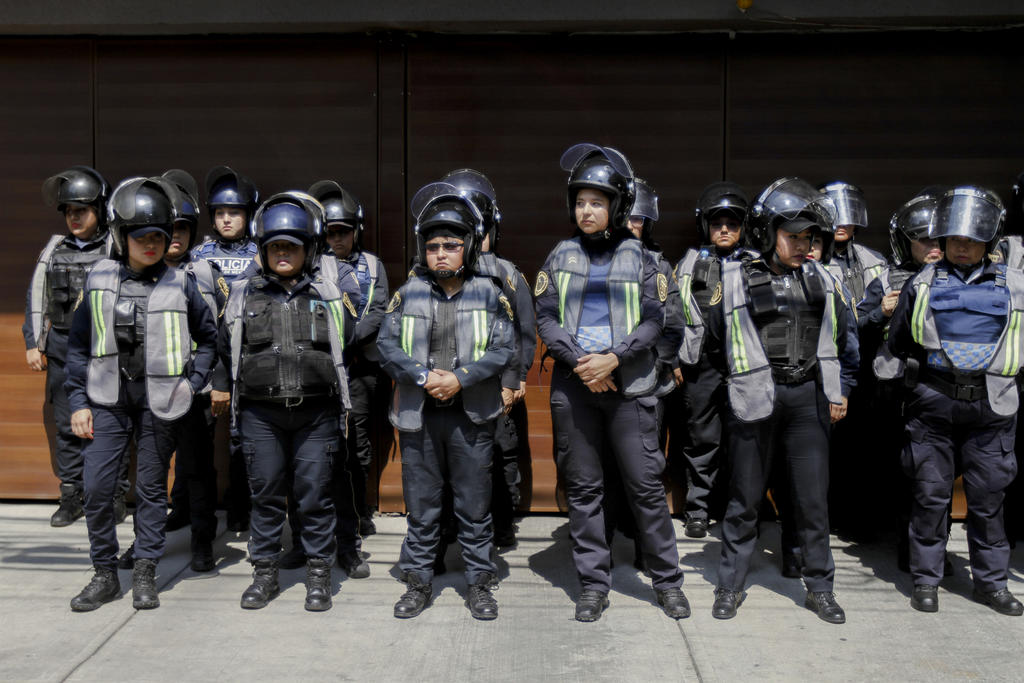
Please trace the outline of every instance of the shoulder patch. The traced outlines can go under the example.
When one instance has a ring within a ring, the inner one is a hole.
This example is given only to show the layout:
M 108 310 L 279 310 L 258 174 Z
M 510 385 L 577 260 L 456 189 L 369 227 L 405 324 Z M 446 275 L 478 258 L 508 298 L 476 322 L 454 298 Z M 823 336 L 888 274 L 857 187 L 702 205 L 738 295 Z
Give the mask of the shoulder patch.
M 718 282 L 714 291 L 712 297 L 709 302 L 709 305 L 716 305 L 720 303 L 722 299 L 722 283 Z
M 390 313 L 397 309 L 401 305 L 402 299 L 401 294 L 396 291 L 393 296 L 386 310 L 386 313 Z
M 666 301 L 668 293 L 668 282 L 666 276 L 662 273 L 657 273 L 657 288 L 659 301 L 664 302 Z
M 343 292 L 342 297 L 342 301 L 344 305 L 349 312 L 354 318 L 358 318 L 358 315 L 354 306 L 347 292 Z
M 84 297 L 84 288 L 80 290 L 79 289 L 79 293 L 72 310 L 76 312 Z
M 410 269 L 407 275 L 407 279 L 411 279 L 416 276 L 416 274 L 415 269 Z
M 223 277 L 219 277 L 216 282 L 217 286 L 225 297 L 229 297 L 230 291 L 225 279 Z
M 539 296 L 545 292 L 548 287 L 549 281 L 548 275 L 543 271 L 539 271 L 537 277 L 534 289 L 534 296 Z
M 516 291 L 516 282 L 513 276 L 506 277 L 506 281 L 511 291 L 514 292 Z
M 514 321 L 514 316 L 512 308 L 508 298 L 503 295 L 499 295 L 498 299 L 504 307 L 508 317 L 510 321 Z

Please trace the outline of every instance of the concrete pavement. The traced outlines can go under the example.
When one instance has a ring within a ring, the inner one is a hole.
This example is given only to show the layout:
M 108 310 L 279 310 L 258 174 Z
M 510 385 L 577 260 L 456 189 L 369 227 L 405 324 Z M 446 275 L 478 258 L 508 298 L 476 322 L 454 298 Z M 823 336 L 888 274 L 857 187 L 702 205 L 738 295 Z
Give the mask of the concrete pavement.
M 776 525 L 762 525 L 762 543 L 751 572 L 747 599 L 734 620 L 718 621 L 710 615 L 720 542 L 713 535 L 699 541 L 685 538 L 677 521 L 680 555 L 694 616 L 679 623 L 666 618 L 656 605 L 648 582 L 632 568 L 632 542 L 617 539 L 611 606 L 599 622 L 584 625 L 573 620 L 573 601 L 579 589 L 571 565 L 566 518 L 558 516 L 529 516 L 519 523 L 519 546 L 501 553 L 500 619 L 490 622 L 473 621 L 463 603 L 465 587 L 456 548 L 448 552 L 449 573 L 435 580 L 435 600 L 422 615 L 409 621 L 392 618 L 392 605 L 402 592 L 395 567 L 405 527 L 404 517 L 377 517 L 378 533 L 365 541 L 373 575 L 365 580 L 351 580 L 335 570 L 334 609 L 318 614 L 304 612 L 304 570 L 282 571 L 282 594 L 261 611 L 241 611 L 238 599 L 251 578 L 242 536 L 222 531 L 215 546 L 217 572 L 199 576 L 188 568 L 188 530 L 172 532 L 158 571 L 162 607 L 140 613 L 131 608 L 130 572 L 119 573 L 126 596 L 91 613 L 72 614 L 67 603 L 91 578 L 84 519 L 62 530 L 48 527 L 51 504 L 1 504 L 0 509 L 0 680 L 93 681 L 351 680 L 372 681 L 531 681 L 938 680 L 1019 680 L 1024 677 L 1024 618 L 1004 617 L 972 601 L 964 530 L 955 524 L 951 543 L 956 571 L 940 588 L 940 613 L 924 615 L 909 608 L 910 577 L 897 571 L 890 541 L 852 545 L 833 536 L 837 598 L 848 614 L 845 626 L 828 625 L 804 608 L 802 583 L 779 575 Z M 1024 548 L 1016 549 L 1011 566 L 1010 589 L 1024 596 Z M 124 545 L 132 538 L 128 522 L 117 529 Z

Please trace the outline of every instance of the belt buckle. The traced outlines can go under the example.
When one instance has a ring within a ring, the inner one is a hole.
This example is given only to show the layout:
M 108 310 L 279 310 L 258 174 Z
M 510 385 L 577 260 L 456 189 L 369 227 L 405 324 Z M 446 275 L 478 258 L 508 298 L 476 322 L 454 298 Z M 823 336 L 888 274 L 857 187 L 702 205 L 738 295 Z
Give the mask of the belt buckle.
M 976 391 L 979 387 L 971 385 L 956 384 L 954 391 L 954 398 L 958 400 L 971 401 L 978 400 L 979 397 L 975 395 Z
M 286 398 L 283 405 L 287 408 L 295 408 L 301 405 L 304 399 L 303 395 L 296 398 Z

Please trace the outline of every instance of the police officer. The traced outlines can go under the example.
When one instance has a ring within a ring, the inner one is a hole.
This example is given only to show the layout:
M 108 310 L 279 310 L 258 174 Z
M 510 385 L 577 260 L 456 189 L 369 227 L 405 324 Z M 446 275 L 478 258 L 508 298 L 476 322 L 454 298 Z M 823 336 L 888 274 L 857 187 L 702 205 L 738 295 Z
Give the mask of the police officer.
M 56 432 L 52 463 L 54 472 L 60 481 L 60 502 L 50 521 L 53 527 L 68 526 L 82 515 L 82 441 L 71 431 L 69 405 L 64 387 L 68 332 L 89 271 L 94 264 L 110 255 L 111 244 L 106 226 L 105 206 L 111 188 L 98 172 L 88 166 L 75 166 L 47 179 L 42 188 L 44 201 L 64 215 L 69 233 L 53 235 L 39 256 L 26 298 L 26 313 L 23 328 L 28 366 L 33 370 L 47 372 L 46 390 L 47 402 L 52 404 Z M 124 500 L 127 484 L 126 477 L 115 494 L 115 515 L 118 523 L 124 520 L 127 513 Z
M 175 481 L 171 492 L 175 512 L 185 511 L 191 530 L 191 568 L 198 572 L 208 572 L 214 568 L 212 544 L 216 536 L 217 520 L 216 516 L 217 484 L 214 457 L 215 420 L 210 407 L 210 384 L 194 397 L 191 408 L 181 422 L 175 460 Z M 196 283 L 215 320 L 219 322 L 228 294 L 228 287 L 215 261 L 197 258 L 189 251 L 196 241 L 199 213 L 197 200 L 198 190 L 194 177 L 180 169 L 171 169 L 161 176 L 175 185 L 179 191 L 175 203 L 176 216 L 170 242 L 164 259 L 169 267 L 184 269 L 195 277 Z M 168 517 L 167 531 L 173 530 L 173 512 Z
M 250 239 L 248 224 L 259 201 L 259 191 L 249 178 L 227 166 L 216 166 L 209 171 L 206 178 L 207 206 L 210 219 L 217 237 L 210 237 L 193 249 L 195 258 L 213 261 L 220 269 L 228 286 L 250 268 L 258 252 L 257 245 Z M 229 485 L 225 495 L 225 504 L 227 508 L 227 528 L 231 531 L 240 532 L 248 529 L 250 502 L 246 471 L 237 433 L 232 432 L 230 444 Z M 211 410 L 215 416 L 228 415 L 230 395 L 215 388 L 211 394 Z
M 608 604 L 611 554 L 607 540 L 602 503 L 605 486 L 601 462 L 603 443 L 607 442 L 621 472 L 659 604 L 674 619 L 689 617 L 690 607 L 680 587 L 683 579 L 661 476 L 666 464 L 658 442 L 655 345 L 664 330 L 668 282 L 645 252 L 642 243 L 631 236 L 626 225 L 635 199 L 633 172 L 625 156 L 613 149 L 583 142 L 568 149 L 562 157 L 560 166 L 568 172 L 567 207 L 575 235 L 555 246 L 538 275 L 535 290 L 538 330 L 555 362 L 550 393 L 558 470 L 566 486 L 574 562 L 582 587 L 574 617 L 580 621 L 597 621 Z
M 360 552 L 362 537 L 376 531 L 367 502 L 367 482 L 373 462 L 373 411 L 378 382 L 382 381 L 376 342 L 377 334 L 384 317 L 389 295 L 386 273 L 381 260 L 373 253 L 363 248 L 364 212 L 361 203 L 351 193 L 332 180 L 322 180 L 311 186 L 308 192 L 323 204 L 326 214 L 324 236 L 329 254 L 352 267 L 358 280 L 359 296 L 355 302 L 358 315 L 353 342 L 346 349 L 349 374 L 349 391 L 352 407 L 350 412 L 345 465 L 335 469 L 338 548 L 338 563 L 351 579 L 369 577 L 369 567 Z
M 685 534 L 690 538 L 706 537 L 709 522 L 709 504 L 721 462 L 722 418 L 727 402 L 725 382 L 727 367 L 712 364 L 720 358 L 702 352 L 702 326 L 712 300 L 719 302 L 722 296 L 721 281 L 722 264 L 729 260 L 752 260 L 758 254 L 744 246 L 743 226 L 749 202 L 743 190 L 733 182 L 716 182 L 706 187 L 697 202 L 696 223 L 702 245 L 697 249 L 690 249 L 674 269 L 687 324 L 687 344 L 680 349 L 681 370 L 685 378 L 681 390 L 683 415 L 675 416 L 674 424 L 684 420 L 688 430 L 688 439 L 675 439 L 669 461 L 681 458 L 685 465 L 687 490 Z M 690 294 L 697 305 L 695 309 L 691 302 Z
M 1011 267 L 1020 269 L 1024 268 L 1024 170 L 1017 177 L 1011 189 L 1012 198 L 1010 207 L 1008 209 L 1006 224 L 1006 235 L 998 242 L 998 250 L 1002 258 L 1002 262 Z
M 73 611 L 90 611 L 121 594 L 116 571 L 117 542 L 112 501 L 124 449 L 134 434 L 137 444 L 135 563 L 133 573 L 133 605 L 137 610 L 159 607 L 154 571 L 164 549 L 168 465 L 175 446 L 175 422 L 188 412 L 194 395 L 208 383 L 215 357 L 216 325 L 191 273 L 168 267 L 163 258 L 173 230 L 176 187 L 162 178 L 134 178 L 124 181 L 111 195 L 108 219 L 119 261 L 102 260 L 91 271 L 69 335 L 66 387 L 71 407 L 71 427 L 78 437 L 86 440 L 83 448 L 85 509 L 95 576 L 70 605 Z
M 493 185 L 484 174 L 472 169 L 457 169 L 446 174 L 441 180 L 453 185 L 476 205 L 484 219 L 485 232 L 476 266 L 477 272 L 495 279 L 499 283 L 502 293 L 513 305 L 516 353 L 501 374 L 503 412 L 496 422 L 491 511 L 494 527 L 494 543 L 499 548 L 513 546 L 516 542 L 514 518 L 520 499 L 519 485 L 521 481 L 519 466 L 520 455 L 527 451 L 528 421 L 525 401 L 527 376 L 533 364 L 537 344 L 535 316 L 530 288 L 524 276 L 514 263 L 497 255 L 501 226 L 501 215 Z
M 305 610 L 322 612 L 331 608 L 331 567 L 333 563 L 335 514 L 331 491 L 331 471 L 336 461 L 340 464 L 340 431 L 349 402 L 343 350 L 353 337 L 356 311 L 349 292 L 342 292 L 334 279 L 314 276 L 317 246 L 324 222 L 323 207 L 305 193 L 287 192 L 272 196 L 255 211 L 251 228 L 264 267 L 261 275 L 234 282 L 220 334 L 219 352 L 229 371 L 252 495 L 250 559 L 254 566 L 253 582 L 241 596 L 241 608 L 262 609 L 279 592 L 278 563 L 289 495 L 295 498 L 299 515 L 301 543 L 307 562 Z
M 863 297 L 866 288 L 874 278 L 878 276 L 887 264 L 886 258 L 876 251 L 855 243 L 856 234 L 868 227 L 868 217 L 866 203 L 863 193 L 857 186 L 841 181 L 836 181 L 821 185 L 818 189 L 831 199 L 835 208 L 833 252 L 828 268 L 853 296 L 853 304 L 858 303 Z
M 928 265 L 904 285 L 891 321 L 889 345 L 893 355 L 907 363 L 907 375 L 917 366 L 918 384 L 909 391 L 905 405 L 906 437 L 902 465 L 913 482 L 914 495 L 909 531 L 911 572 L 914 583 L 910 606 L 925 613 L 938 611 L 937 586 L 943 575 L 948 510 L 955 473 L 961 470 L 967 505 L 967 535 L 975 599 L 1002 614 L 1020 616 L 1024 607 L 1006 587 L 1010 549 L 1003 525 L 1004 491 L 1017 473 L 1013 449 L 1019 401 L 1017 383 L 1024 346 L 1020 328 L 1024 304 L 1024 272 L 991 262 L 987 255 L 997 240 L 1006 214 L 997 195 L 982 188 L 961 185 L 939 197 L 928 236 L 938 238 L 945 256 L 937 263 Z
M 795 526 L 803 556 L 802 574 L 807 588 L 805 606 L 829 623 L 843 623 L 846 617 L 833 594 L 834 564 L 829 545 L 829 526 L 827 505 L 829 424 L 845 417 L 849 392 L 855 381 L 858 360 L 855 316 L 838 285 L 819 262 L 806 260 L 814 234 L 830 223 L 829 200 L 800 178 L 781 178 L 764 189 L 748 213 L 748 229 L 763 257 L 749 262 L 729 261 L 722 267 L 722 301 L 710 306 L 709 352 L 722 354 L 729 371 L 727 390 L 731 408 L 728 420 L 729 499 L 722 527 L 722 551 L 712 616 L 723 620 L 734 617 L 743 600 L 746 576 L 758 539 L 758 510 L 772 466 L 784 466 L 789 477 Z M 831 246 L 830 235 L 823 234 L 826 254 Z
M 408 589 L 394 606 L 394 616 L 407 619 L 420 614 L 432 596 L 433 565 L 439 544 L 442 491 L 446 483 L 451 487 L 468 587 L 466 603 L 474 619 L 489 620 L 498 617 L 498 605 L 490 591 L 497 570 L 491 558 L 493 546 L 490 501 L 494 424 L 502 409 L 500 374 L 514 353 L 511 305 L 490 278 L 476 275 L 477 258 L 485 232 L 484 218 L 474 204 L 448 183 L 432 183 L 419 190 L 412 200 L 418 261 L 409 280 L 394 295 L 377 339 L 383 368 L 396 382 L 389 417 L 399 432 L 403 484 L 408 526 L 398 565 Z

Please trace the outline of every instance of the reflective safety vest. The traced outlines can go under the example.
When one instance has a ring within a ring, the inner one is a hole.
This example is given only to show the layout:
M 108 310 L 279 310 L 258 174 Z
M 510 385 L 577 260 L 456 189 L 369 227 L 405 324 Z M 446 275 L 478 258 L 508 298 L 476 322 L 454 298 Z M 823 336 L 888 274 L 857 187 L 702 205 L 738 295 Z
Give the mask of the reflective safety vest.
M 342 293 L 335 280 L 318 276 L 309 284 L 323 302 L 329 314 L 326 318 L 328 326 L 328 337 L 330 348 L 330 356 L 335 371 L 340 401 L 343 411 L 349 410 L 351 406 L 348 384 L 347 371 L 344 364 L 344 317 Z M 241 279 L 232 283 L 231 291 L 224 315 L 224 324 L 228 326 L 230 337 L 232 392 L 232 404 L 237 405 L 243 347 L 245 342 L 246 302 L 251 290 L 251 280 Z
M 1016 378 L 1024 358 L 1024 339 L 1021 334 L 1022 318 L 1024 311 L 1024 272 L 1014 268 L 1005 268 L 1005 284 L 1010 297 L 1010 313 L 985 371 L 986 388 L 990 405 L 997 414 L 1009 416 L 1017 412 L 1019 401 Z M 929 264 L 906 286 L 913 286 L 916 297 L 911 319 L 911 331 L 914 341 L 928 352 L 946 353 L 938 333 L 934 315 L 930 303 L 931 291 L 938 269 L 934 264 Z
M 174 420 L 185 414 L 191 406 L 193 390 L 185 375 L 186 365 L 191 353 L 191 344 L 185 288 L 188 276 L 181 269 L 167 268 L 153 288 L 147 301 L 144 347 L 147 402 L 154 415 L 163 420 Z M 86 389 L 89 399 L 97 405 L 112 406 L 118 404 L 121 376 L 115 327 L 115 308 L 121 283 L 121 263 L 109 259 L 98 262 L 88 277 L 85 294 L 88 298 L 92 317 L 92 329 Z
M 37 349 L 44 351 L 46 346 L 47 320 L 58 329 L 65 330 L 69 329 L 78 297 L 84 287 L 88 271 L 101 260 L 109 257 L 111 250 L 111 240 L 108 232 L 103 247 L 86 251 L 70 248 L 60 250 L 61 245 L 68 236 L 59 234 L 52 236 L 40 254 L 31 279 L 29 294 L 30 325 Z
M 643 293 L 645 257 L 641 241 L 633 239 L 624 239 L 617 246 L 612 258 L 606 282 L 611 325 L 611 343 L 613 348 L 626 339 L 639 326 L 641 319 L 641 298 Z M 577 237 L 558 243 L 550 257 L 550 272 L 559 294 L 559 325 L 573 337 L 577 335 L 590 268 L 590 259 Z M 640 350 L 632 359 L 622 361 L 618 369 L 622 382 L 622 394 L 629 398 L 646 395 L 655 389 L 657 377 L 654 348 Z
M 458 367 L 478 360 L 484 355 L 489 344 L 496 316 L 505 305 L 499 301 L 500 291 L 488 277 L 470 277 L 464 283 L 456 303 L 455 331 L 456 355 L 454 372 L 458 375 Z M 430 337 L 434 314 L 432 286 L 425 276 L 415 276 L 399 289 L 400 311 L 400 345 L 404 353 L 429 369 Z M 475 424 L 484 424 L 500 415 L 502 407 L 500 375 L 496 374 L 461 390 L 463 410 Z M 422 415 L 426 394 L 422 386 L 395 381 L 393 398 L 389 414 L 392 424 L 401 431 L 419 431 L 422 427 Z
M 1024 268 L 1024 239 L 1019 235 L 1009 235 L 1004 238 L 1004 242 L 1006 254 L 1004 262 L 1008 267 L 1013 268 L 1020 269 Z
M 681 363 L 688 365 L 696 365 L 699 361 L 703 345 L 705 332 L 705 325 L 701 311 L 696 298 L 693 294 L 693 272 L 699 256 L 698 250 L 690 249 L 676 268 L 674 274 L 678 284 L 682 311 L 685 325 L 683 331 L 682 343 L 678 353 L 678 357 Z
M 774 411 L 775 385 L 766 353 L 750 311 L 750 299 L 743 275 L 744 263 L 730 261 L 723 264 L 723 300 L 725 351 L 729 370 L 728 389 L 730 404 L 735 415 L 745 423 L 766 419 Z M 826 289 L 821 328 L 819 333 L 816 356 L 824 393 L 831 403 L 840 404 L 842 397 L 837 339 L 837 310 L 839 295 L 836 290 L 836 283 L 820 263 L 811 261 Z
M 856 305 L 863 297 L 868 285 L 889 265 L 886 261 L 870 249 L 857 244 L 851 244 L 850 248 L 854 257 L 854 261 L 860 266 L 859 276 L 861 283 L 858 295 L 857 291 L 852 292 L 857 301 L 853 301 L 850 305 Z M 841 267 L 834 261 L 829 264 L 828 269 L 840 282 L 846 283 Z
M 193 259 L 182 265 L 183 269 L 192 273 L 195 277 L 200 294 L 210 310 L 214 321 L 217 321 L 220 313 L 216 295 L 217 285 L 212 266 L 208 260 L 202 259 Z
M 875 357 L 872 362 L 872 366 L 875 376 L 882 380 L 889 380 L 903 376 L 905 366 L 904 362 L 892 354 L 886 342 L 888 338 L 888 322 L 885 327 L 882 342 Z M 895 290 L 892 280 L 893 267 L 886 267 L 879 276 L 883 291 L 883 296 L 889 294 Z M 909 278 L 903 278 L 904 282 L 900 287 L 909 282 Z M 908 271 L 900 271 L 904 273 Z
M 365 300 L 361 302 L 358 311 L 357 322 L 363 319 L 371 307 L 376 289 L 380 279 L 382 264 L 379 258 L 370 252 L 360 251 L 359 258 L 366 261 L 369 284 L 365 294 Z M 317 265 L 323 277 L 337 283 L 339 271 L 339 259 L 328 253 L 320 257 Z M 369 343 L 361 347 L 360 352 L 363 358 L 379 363 L 379 355 L 375 343 Z M 359 279 L 358 273 L 353 269 L 352 275 L 357 286 L 363 291 L 363 284 Z

